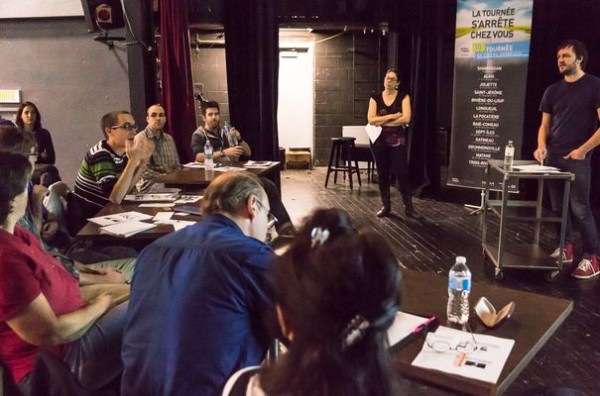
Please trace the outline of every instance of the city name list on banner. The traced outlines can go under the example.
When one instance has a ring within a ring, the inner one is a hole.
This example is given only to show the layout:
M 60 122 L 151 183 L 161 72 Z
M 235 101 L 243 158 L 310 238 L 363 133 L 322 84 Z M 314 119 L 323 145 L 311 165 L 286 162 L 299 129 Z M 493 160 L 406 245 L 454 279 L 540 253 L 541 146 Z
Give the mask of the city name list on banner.
M 485 171 L 489 159 L 502 159 L 507 141 L 512 140 L 518 153 L 521 147 L 526 81 L 530 39 L 532 0 L 501 1 L 491 0 L 475 2 L 460 0 L 457 5 L 452 135 L 448 184 L 465 187 L 484 188 L 486 183 Z M 502 179 L 490 179 L 490 188 L 502 188 Z M 516 182 L 507 187 L 514 192 L 517 188 Z

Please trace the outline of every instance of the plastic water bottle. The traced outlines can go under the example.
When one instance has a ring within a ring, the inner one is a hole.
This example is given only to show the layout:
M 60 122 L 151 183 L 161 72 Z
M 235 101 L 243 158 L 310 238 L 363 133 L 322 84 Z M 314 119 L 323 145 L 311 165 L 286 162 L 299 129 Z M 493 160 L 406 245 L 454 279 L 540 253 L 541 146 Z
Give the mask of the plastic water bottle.
M 514 158 L 514 150 L 513 141 L 509 139 L 508 143 L 505 148 L 504 163 L 504 169 L 507 170 L 511 170 L 513 166 Z
M 209 139 L 207 137 L 206 142 L 204 148 L 204 164 L 205 170 L 214 170 L 213 149 L 212 144 L 211 144 Z
M 466 258 L 462 256 L 458 256 L 455 263 L 449 273 L 449 278 L 447 314 L 448 321 L 454 323 L 463 324 L 467 322 L 469 317 L 469 296 L 471 285 L 471 273 L 466 264 Z

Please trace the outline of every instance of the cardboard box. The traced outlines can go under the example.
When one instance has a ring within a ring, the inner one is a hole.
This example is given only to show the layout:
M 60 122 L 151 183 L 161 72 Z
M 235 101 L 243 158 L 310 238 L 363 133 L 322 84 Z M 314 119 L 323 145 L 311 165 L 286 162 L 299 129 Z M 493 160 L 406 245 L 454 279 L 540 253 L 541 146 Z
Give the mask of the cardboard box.
M 290 148 L 292 149 L 287 149 L 285 154 L 286 160 L 286 168 L 291 169 L 311 169 L 312 167 L 311 154 L 310 149 L 298 149 Z

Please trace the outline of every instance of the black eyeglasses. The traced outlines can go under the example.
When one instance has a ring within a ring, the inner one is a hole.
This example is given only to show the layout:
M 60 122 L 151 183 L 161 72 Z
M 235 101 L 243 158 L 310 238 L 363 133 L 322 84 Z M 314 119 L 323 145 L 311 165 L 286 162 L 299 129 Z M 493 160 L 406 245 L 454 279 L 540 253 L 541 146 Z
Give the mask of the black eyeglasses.
M 452 351 L 456 351 L 460 353 L 471 354 L 479 349 L 473 333 L 472 332 L 469 325 L 466 323 L 466 327 L 469 332 L 471 336 L 471 340 L 462 340 L 457 343 L 459 344 L 453 345 L 446 340 L 438 339 L 430 340 L 430 336 L 426 340 L 426 345 L 434 351 L 442 353 Z
M 117 126 L 113 126 L 109 129 L 123 129 L 129 131 L 136 131 L 138 130 L 138 126 L 136 124 L 126 123 L 122 124 L 124 125 Z
M 259 206 L 266 211 L 267 211 L 268 221 L 267 227 L 270 228 L 272 228 L 278 221 L 278 219 L 272 214 L 270 210 L 268 210 L 262 202 L 257 198 L 256 201 Z

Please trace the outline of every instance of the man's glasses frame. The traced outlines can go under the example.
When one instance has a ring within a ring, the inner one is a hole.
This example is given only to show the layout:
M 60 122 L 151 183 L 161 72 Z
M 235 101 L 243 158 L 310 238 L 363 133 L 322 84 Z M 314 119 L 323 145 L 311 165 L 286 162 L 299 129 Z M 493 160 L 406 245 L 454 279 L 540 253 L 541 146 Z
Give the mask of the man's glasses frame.
M 272 214 L 270 210 L 268 210 L 264 204 L 257 198 L 256 199 L 257 204 L 261 207 L 261 208 L 267 212 L 268 222 L 267 226 L 269 229 L 273 227 L 278 221 L 278 219 Z
M 122 124 L 124 125 L 113 126 L 109 129 L 113 130 L 118 129 L 123 129 L 127 131 L 136 131 L 138 130 L 138 126 L 135 124 L 127 123 Z

